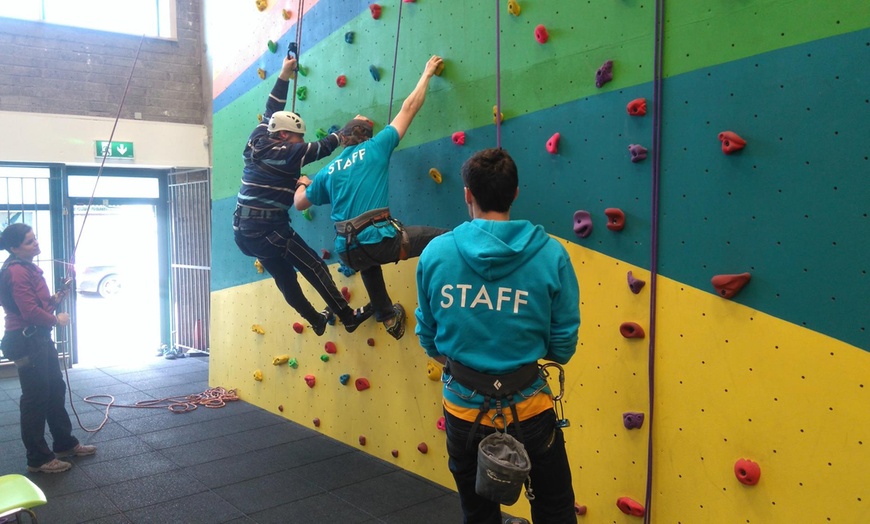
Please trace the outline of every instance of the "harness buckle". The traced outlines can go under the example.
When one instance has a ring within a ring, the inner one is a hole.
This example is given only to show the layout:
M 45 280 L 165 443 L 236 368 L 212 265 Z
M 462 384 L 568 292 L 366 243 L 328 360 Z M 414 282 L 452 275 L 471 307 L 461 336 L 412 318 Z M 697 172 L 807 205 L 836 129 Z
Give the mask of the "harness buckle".
M 37 327 L 32 325 L 25 328 L 21 332 L 23 336 L 27 338 L 31 337 L 37 333 Z

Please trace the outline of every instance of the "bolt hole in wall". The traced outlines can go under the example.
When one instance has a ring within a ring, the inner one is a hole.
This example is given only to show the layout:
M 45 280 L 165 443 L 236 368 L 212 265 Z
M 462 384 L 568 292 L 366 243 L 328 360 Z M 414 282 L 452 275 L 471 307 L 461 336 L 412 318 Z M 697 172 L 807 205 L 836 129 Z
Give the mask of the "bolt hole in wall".
M 88 199 L 81 203 L 81 199 L 72 196 L 81 194 L 77 184 L 94 184 L 90 177 L 70 177 L 70 192 L 73 203 L 75 237 L 77 244 L 75 255 L 76 289 L 75 308 L 77 362 L 81 365 L 103 366 L 153 357 L 161 342 L 157 244 L 158 240 L 158 226 L 155 205 L 150 203 L 124 203 L 122 199 L 96 199 L 88 205 Z M 148 185 L 152 179 L 135 179 L 135 186 L 142 184 Z M 130 188 L 128 178 L 123 185 L 132 194 L 138 190 Z

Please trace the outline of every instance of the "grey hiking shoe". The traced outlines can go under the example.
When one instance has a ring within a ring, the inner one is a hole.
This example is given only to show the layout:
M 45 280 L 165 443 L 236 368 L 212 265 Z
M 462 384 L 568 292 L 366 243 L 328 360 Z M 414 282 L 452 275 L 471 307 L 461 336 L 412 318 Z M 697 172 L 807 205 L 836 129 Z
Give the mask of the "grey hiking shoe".
M 388 327 L 385 321 L 385 327 L 388 333 L 397 340 L 401 339 L 405 332 L 405 324 L 406 316 L 405 311 L 402 305 L 397 303 L 392 306 L 395 313 L 394 322 Z

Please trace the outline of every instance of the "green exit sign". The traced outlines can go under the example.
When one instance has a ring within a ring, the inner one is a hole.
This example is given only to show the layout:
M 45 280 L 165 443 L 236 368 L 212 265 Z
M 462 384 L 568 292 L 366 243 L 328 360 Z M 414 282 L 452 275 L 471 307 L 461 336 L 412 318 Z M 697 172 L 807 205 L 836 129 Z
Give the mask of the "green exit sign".
M 134 146 L 133 142 L 113 141 L 101 141 L 97 140 L 95 144 L 96 157 L 100 158 L 105 157 L 109 158 L 134 159 Z

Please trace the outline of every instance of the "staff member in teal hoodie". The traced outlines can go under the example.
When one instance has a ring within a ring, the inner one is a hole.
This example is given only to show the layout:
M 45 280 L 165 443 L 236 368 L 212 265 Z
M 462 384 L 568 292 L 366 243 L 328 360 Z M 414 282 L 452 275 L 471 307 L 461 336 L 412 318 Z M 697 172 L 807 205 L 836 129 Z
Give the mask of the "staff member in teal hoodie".
M 565 364 L 576 352 L 579 324 L 579 286 L 567 251 L 542 228 L 524 220 L 510 220 L 510 208 L 518 193 L 517 167 L 508 153 L 500 148 L 478 151 L 460 169 L 465 186 L 465 199 L 472 220 L 433 240 L 422 253 L 417 268 L 418 307 L 416 333 L 427 355 L 442 362 L 449 361 L 488 375 L 507 375 L 543 359 Z M 442 378 L 449 462 L 458 490 L 466 523 L 500 524 L 500 505 L 476 494 L 477 444 L 503 420 L 508 432 L 523 442 L 532 464 L 530 476 L 535 498 L 531 503 L 534 523 L 575 523 L 573 487 L 562 431 L 557 425 L 551 392 L 541 376 L 515 396 L 520 432 L 511 410 L 504 410 L 503 418 L 495 417 L 495 410 L 486 414 L 475 424 L 484 402 L 484 395 L 451 379 L 448 365 Z

